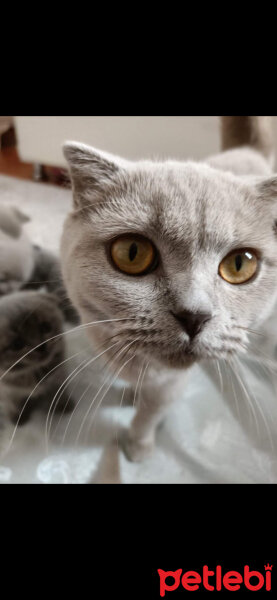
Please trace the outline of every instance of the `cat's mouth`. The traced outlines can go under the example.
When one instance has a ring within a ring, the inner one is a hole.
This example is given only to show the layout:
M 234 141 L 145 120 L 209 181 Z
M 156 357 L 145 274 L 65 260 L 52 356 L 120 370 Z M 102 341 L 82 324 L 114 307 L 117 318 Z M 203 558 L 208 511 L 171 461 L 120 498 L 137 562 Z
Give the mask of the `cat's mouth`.
M 201 360 L 214 359 L 228 359 L 233 356 L 244 351 L 241 342 L 230 341 L 228 344 L 223 338 L 213 345 L 197 340 L 190 342 L 185 342 L 177 348 L 172 348 L 172 352 L 168 347 L 168 350 L 163 358 L 163 353 L 159 350 L 158 354 L 160 359 L 164 362 L 167 362 L 171 366 L 179 368 L 185 368 L 196 362 L 200 362 Z
M 193 357 L 195 361 L 210 359 L 228 359 L 233 356 L 239 353 L 246 351 L 246 346 L 239 342 L 230 342 L 229 344 L 224 340 L 220 340 L 214 345 L 209 345 L 206 343 L 197 343 L 187 347 L 184 352 L 186 356 L 187 355 Z

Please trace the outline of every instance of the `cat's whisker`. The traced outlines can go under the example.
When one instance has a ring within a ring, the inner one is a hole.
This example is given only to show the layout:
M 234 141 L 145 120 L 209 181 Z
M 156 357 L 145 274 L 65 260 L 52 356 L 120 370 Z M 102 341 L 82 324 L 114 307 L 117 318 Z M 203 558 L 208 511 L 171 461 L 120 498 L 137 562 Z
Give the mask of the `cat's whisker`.
M 71 329 L 51 337 L 45 340 L 37 345 L 27 352 L 11 365 L 0 377 L 0 381 L 17 365 L 29 355 L 36 350 L 48 342 L 53 341 L 62 337 L 69 334 L 74 333 L 80 330 L 85 330 L 85 329 L 98 324 L 106 323 L 110 323 L 120 321 L 126 321 L 136 319 L 134 318 L 117 318 L 113 319 L 108 319 L 96 321 L 89 322 L 84 324 L 78 325 Z
M 130 361 L 134 358 L 135 358 L 136 354 L 134 354 L 122 365 L 112 380 L 104 394 L 100 399 L 100 400 L 95 410 L 94 416 L 95 416 L 99 407 L 110 389 L 114 383 L 117 379 L 120 373 Z M 91 410 L 92 404 L 89 408 L 89 410 L 86 414 L 79 429 L 75 443 L 75 447 L 77 445 L 87 416 Z M 92 425 L 92 421 L 90 424 L 90 429 Z M 93 401 L 93 403 L 95 399 L 94 397 Z
M 83 398 L 93 384 L 93 382 L 90 382 L 76 404 L 70 416 L 65 430 L 63 436 L 61 445 L 63 446 L 71 422 L 75 413 Z M 126 349 L 125 345 L 122 350 L 122 347 L 118 352 L 115 359 L 109 364 L 112 365 L 120 354 Z M 100 392 L 103 387 L 110 376 L 110 373 L 107 379 L 106 379 L 97 394 Z M 115 346 L 115 345 L 119 343 L 118 341 L 111 346 L 108 350 Z M 131 345 L 130 343 L 129 346 Z
M 243 348 L 243 350 L 247 351 L 247 358 L 257 361 L 261 365 L 267 366 L 268 370 L 272 372 L 273 374 L 277 369 L 277 362 L 272 361 L 272 357 L 266 354 L 254 345 L 252 341 L 251 346 L 247 346 L 239 341 L 239 345 Z M 263 359 L 263 364 L 260 357 L 250 351 L 252 346 L 253 347 L 255 351 L 261 355 Z M 246 356 L 244 353 L 243 355 L 244 359 Z
M 112 365 L 117 362 L 118 358 L 122 355 L 123 360 L 128 353 L 130 346 L 137 340 L 133 340 L 128 344 L 120 347 L 119 351 L 116 354 L 113 359 L 108 361 L 108 366 L 111 371 L 111 369 Z M 81 428 L 82 429 L 87 418 L 95 401 L 95 400 L 106 384 L 113 375 L 113 373 L 109 372 L 103 383 L 100 388 L 97 392 L 92 401 L 84 418 L 82 423 Z M 86 439 L 88 437 L 90 429 L 90 424 L 88 424 Z
M 232 327 L 237 328 L 243 330 L 249 333 L 254 334 L 265 338 L 269 337 L 267 335 L 252 329 L 246 327 L 235 325 Z
M 276 365 L 277 368 L 277 361 L 275 364 L 274 361 L 272 360 L 272 356 L 271 356 L 267 354 L 262 350 L 258 347 L 256 345 L 252 344 L 254 348 L 255 352 L 259 353 L 262 356 L 269 362 Z
M 63 446 L 70 424 L 76 411 L 82 400 L 86 395 L 89 390 L 92 386 L 93 385 L 93 381 L 89 383 L 80 397 L 75 405 L 75 406 L 70 416 L 65 430 L 64 433 L 62 441 L 62 446 Z M 109 379 L 110 375 L 109 373 L 108 379 L 107 377 L 106 381 Z
M 56 432 L 63 417 L 67 407 L 73 395 L 75 390 L 78 383 L 78 379 L 74 385 L 66 402 L 63 408 L 57 424 L 53 433 L 53 437 L 54 437 Z M 66 388 L 71 384 L 72 380 L 72 379 L 76 379 L 74 375 L 63 388 L 55 404 L 55 406 L 53 412 L 53 417 L 55 411 L 62 396 Z M 107 340 L 97 347 L 96 346 L 96 351 L 98 352 L 102 350 L 104 346 L 109 341 L 107 338 Z M 81 367 L 87 359 L 86 357 L 85 360 L 80 363 L 79 367 Z M 88 350 L 91 346 L 88 346 L 84 351 Z M 78 376 L 80 372 L 76 373 L 76 377 Z
M 247 347 L 248 353 L 246 357 L 258 362 L 258 364 L 266 366 L 271 373 L 275 373 L 277 370 L 277 362 L 274 362 L 271 357 L 266 354 L 256 347 L 254 347 L 255 352 L 256 352 L 261 355 L 259 356 L 249 351 L 249 347 L 248 349 Z
M 240 413 L 238 397 L 237 396 L 234 385 L 233 376 L 234 375 L 236 376 L 234 372 L 234 369 L 229 359 L 227 362 L 229 369 L 228 374 L 230 379 L 234 397 L 235 398 L 236 408 L 238 415 L 240 423 L 241 423 L 241 417 Z M 226 372 L 226 364 L 224 359 L 224 364 Z
M 220 364 L 218 359 L 215 360 L 215 361 L 218 372 L 220 384 L 221 395 L 223 392 L 223 382 L 222 375 L 220 367 Z
M 251 398 L 247 389 L 244 384 L 244 383 L 241 378 L 240 375 L 235 368 L 233 370 L 236 377 L 240 385 L 249 404 L 248 405 L 251 409 L 251 411 L 253 415 L 257 431 L 258 436 L 260 436 L 260 431 L 259 424 L 257 418 L 257 416 L 252 403 Z M 235 361 L 235 357 L 234 359 L 234 363 L 233 367 L 235 367 L 237 363 Z M 229 359 L 230 364 L 231 363 L 231 359 Z M 239 362 L 238 365 L 236 366 L 239 366 Z
M 261 362 L 259 362 L 259 365 L 263 370 L 267 378 L 269 373 L 270 377 L 273 375 L 271 374 L 275 375 L 276 373 L 270 368 L 266 365 Z
M 82 363 L 76 366 L 71 372 L 64 380 L 53 397 L 47 413 L 45 430 L 46 450 L 46 454 L 48 454 L 48 441 L 50 441 L 50 432 L 52 421 L 51 414 L 51 410 L 54 403 L 55 405 L 56 398 L 63 387 L 63 392 L 68 382 L 68 386 L 74 378 L 86 367 L 90 364 L 90 360 L 87 360 L 87 356 L 84 361 L 80 362 Z M 48 421 L 50 424 L 50 430 L 49 428 Z
M 59 367 L 61 366 L 70 360 L 77 357 L 81 353 L 80 351 L 67 358 L 58 364 L 45 374 L 36 385 L 32 390 L 24 404 L 21 410 L 14 428 L 11 438 L 7 447 L 5 451 L 5 454 L 7 454 L 11 447 L 22 416 L 25 409 L 32 396 L 41 383 L 52 373 Z
M 46 450 L 48 455 L 48 436 L 50 433 L 50 428 L 48 433 L 48 424 L 52 407 L 59 392 L 66 382 L 71 378 L 72 378 L 73 373 L 75 373 L 77 369 L 79 369 L 78 374 L 91 364 L 106 352 L 113 347 L 116 343 L 111 346 L 103 351 L 95 357 L 92 358 L 88 361 L 87 361 L 85 365 L 81 367 L 81 369 L 80 370 L 79 366 L 65 379 L 54 396 L 50 405 L 46 421 L 45 430 Z
M 255 395 L 255 394 L 252 393 L 253 397 L 253 401 L 254 400 L 257 407 L 257 409 L 260 414 L 262 418 L 269 438 L 272 451 L 275 451 L 275 447 L 273 441 L 270 429 L 263 410 L 262 411 L 262 407 L 259 403 Z
M 112 364 L 113 364 L 114 361 L 112 360 L 115 356 L 117 358 L 118 353 L 118 349 L 116 349 L 115 352 L 111 353 L 111 356 L 107 358 L 109 359 L 103 364 L 102 371 L 103 371 Z M 123 342 L 120 348 L 120 351 L 122 348 L 123 352 L 126 347 L 125 345 L 127 340 L 124 341 L 126 342 Z M 118 342 L 119 344 L 121 340 L 118 340 Z
M 126 331 L 122 330 L 118 332 L 113 335 L 106 338 L 101 342 L 103 343 L 107 343 L 109 342 L 115 338 L 119 336 L 122 338 L 125 333 L 125 332 Z
M 142 375 L 143 368 L 144 366 L 144 362 L 139 372 L 139 373 L 137 381 L 135 388 L 133 402 L 133 408 L 135 407 L 137 392 L 138 387 L 141 375 Z
M 63 435 L 61 446 L 63 446 L 64 445 L 67 433 L 70 426 L 70 424 L 76 411 L 82 400 L 86 395 L 89 390 L 93 385 L 93 382 L 90 382 L 87 386 L 84 391 L 81 395 L 76 404 L 70 416 Z
M 82 370 L 83 365 L 85 369 L 85 364 L 86 362 L 88 367 L 90 363 L 86 357 L 70 374 L 68 378 L 64 380 L 60 387 L 58 391 L 58 396 L 53 399 L 52 400 L 48 413 L 47 418 L 49 417 L 48 438 L 50 441 L 50 435 L 52 423 L 54 416 L 55 411 L 62 396 L 65 391 L 72 382 L 79 374 Z M 51 415 L 51 408 L 54 399 L 54 406 Z M 68 404 L 69 400 L 67 400 L 64 410 Z M 60 389 L 60 394 L 59 392 Z
M 274 368 L 272 368 L 272 361 L 266 361 L 270 363 L 269 364 L 269 365 L 264 362 L 264 357 L 263 359 L 263 363 L 260 358 L 254 355 L 250 354 L 249 353 L 248 358 L 249 358 L 257 362 L 258 362 L 258 366 L 262 368 L 264 372 L 267 377 L 270 376 L 272 384 L 276 392 L 276 375 L 277 371 L 276 369 L 276 365 L 273 364 Z M 273 447 L 273 443 L 271 435 L 269 431 L 268 430 L 267 424 L 265 423 L 270 440 L 272 449 L 274 449 Z M 256 403 L 259 409 L 259 405 L 257 401 L 256 400 Z M 265 418 L 263 417 L 264 422 L 265 422 Z
M 120 403 L 119 406 L 119 413 L 122 406 L 125 393 L 126 387 L 124 387 L 121 397 Z M 116 428 L 116 438 L 117 448 L 119 449 L 118 431 L 119 426 L 117 419 Z
M 53 438 L 55 438 L 55 435 L 58 429 L 67 408 L 73 396 L 77 386 L 79 382 L 78 383 L 78 378 L 75 382 L 64 406 L 59 417 L 58 423 L 57 423 L 52 435 Z M 81 361 L 83 362 L 79 365 L 82 366 L 84 362 L 85 361 Z M 70 380 L 70 384 L 71 382 L 73 380 Z M 79 372 L 77 375 L 78 376 Z
M 150 359 L 147 363 L 145 368 L 141 379 L 139 391 L 138 396 L 139 400 L 141 396 L 142 385 L 148 368 L 151 362 L 151 361 Z
M 264 423 L 268 437 L 270 441 L 271 448 L 274 452 L 275 449 L 271 433 L 269 428 L 268 423 L 265 417 L 265 415 L 259 403 L 256 398 L 255 393 L 254 395 L 252 391 L 253 402 L 254 401 L 258 411 L 260 414 Z M 239 369 L 240 367 L 239 362 L 237 360 L 238 366 Z
M 268 371 L 271 375 L 276 375 L 277 373 L 277 365 L 271 361 L 262 357 L 257 356 L 254 354 L 250 354 L 249 352 L 248 358 L 253 361 L 258 363 L 258 365 L 262 367 Z
M 114 359 L 109 362 L 109 369 L 111 369 L 112 365 L 116 362 L 121 355 L 122 353 L 122 357 L 123 361 L 125 357 L 128 353 L 129 349 L 136 340 L 134 340 L 131 342 L 123 347 L 121 347 Z M 110 372 L 104 382 L 100 389 L 98 391 L 96 395 L 93 399 L 91 403 L 88 411 L 86 415 L 84 421 L 87 418 L 95 401 L 95 400 L 99 393 L 103 388 L 105 384 L 109 381 L 109 378 L 113 376 L 113 372 Z M 87 439 L 91 428 L 91 424 L 89 423 L 88 422 L 87 433 L 85 439 L 85 444 L 87 443 Z M 106 395 L 111 386 L 109 386 L 107 390 L 105 392 L 100 402 L 100 405 L 103 399 Z M 96 415 L 96 410 L 95 413 Z
M 269 367 L 265 364 L 260 361 L 258 363 L 259 365 L 263 370 L 267 378 L 268 378 L 268 374 L 269 376 L 271 381 L 274 389 L 276 394 L 277 391 L 276 380 L 276 371 L 273 371 L 272 368 Z
M 86 441 L 93 425 L 93 423 L 95 427 L 96 421 L 96 416 L 99 409 L 102 403 L 110 389 L 117 379 L 121 371 L 126 365 L 129 361 L 137 356 L 136 352 L 131 358 L 126 361 L 114 378 L 109 385 L 103 396 L 101 398 L 95 410 L 89 425 L 86 437 Z

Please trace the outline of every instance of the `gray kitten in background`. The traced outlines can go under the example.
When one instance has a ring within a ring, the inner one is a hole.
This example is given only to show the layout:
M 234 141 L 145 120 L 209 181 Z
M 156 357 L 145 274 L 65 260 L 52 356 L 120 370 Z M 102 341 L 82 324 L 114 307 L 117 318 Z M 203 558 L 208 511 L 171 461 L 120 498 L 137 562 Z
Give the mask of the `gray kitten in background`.
M 33 244 L 27 235 L 23 230 L 22 225 L 30 220 L 29 217 L 22 213 L 18 208 L 0 204 L 0 296 L 9 293 L 25 289 L 39 289 L 43 287 L 49 292 L 55 296 L 58 304 L 63 313 L 66 320 L 73 323 L 78 323 L 79 319 L 78 315 L 68 298 L 62 279 L 60 261 L 52 252 Z
M 127 456 L 132 460 L 141 460 L 152 451 L 156 430 L 168 406 L 182 392 L 188 368 L 197 361 L 208 358 L 227 359 L 247 349 L 249 330 L 257 327 L 270 315 L 277 297 L 277 176 L 272 175 L 273 156 L 270 117 L 221 117 L 223 152 L 202 162 L 168 160 L 131 162 L 74 142 L 67 142 L 64 147 L 73 187 L 73 209 L 65 222 L 61 246 L 63 276 L 70 298 L 81 316 L 82 323 L 101 322 L 87 328 L 88 337 L 108 350 L 104 356 L 109 359 L 111 371 L 133 385 L 137 411 L 129 429 L 121 438 Z
M 0 436 L 3 445 L 3 431 L 8 421 L 16 423 L 20 417 L 19 424 L 24 424 L 34 409 L 41 408 L 48 411 L 52 400 L 65 378 L 65 371 L 63 364 L 51 373 L 49 372 L 65 359 L 64 341 L 62 336 L 54 340 L 48 340 L 61 333 L 63 329 L 63 316 L 56 304 L 56 299 L 49 294 L 25 291 L 20 291 L 0 298 L 0 377 L 5 373 L 4 377 L 0 381 Z M 66 395 L 63 395 L 57 406 L 57 410 L 63 410 L 67 401 Z M 20 361 L 21 357 L 37 346 L 37 348 Z M 37 384 L 48 372 L 49 374 L 35 390 Z M 33 389 L 34 391 L 30 399 L 26 402 Z M 46 340 L 50 341 L 42 344 Z
M 10 207 L 6 205 L 0 205 L 0 295 L 12 292 L 18 290 L 27 282 L 31 275 L 34 268 L 34 258 L 33 247 L 30 240 L 24 231 L 22 226 L 24 222 L 30 221 L 28 217 L 15 207 Z

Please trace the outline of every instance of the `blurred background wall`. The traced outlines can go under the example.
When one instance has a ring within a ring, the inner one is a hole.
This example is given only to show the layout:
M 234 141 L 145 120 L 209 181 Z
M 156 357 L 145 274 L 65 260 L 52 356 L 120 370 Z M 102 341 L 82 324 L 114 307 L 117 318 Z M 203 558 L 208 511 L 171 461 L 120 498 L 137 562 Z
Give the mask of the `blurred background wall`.
M 168 158 L 200 160 L 220 150 L 220 126 L 219 117 L 199 116 L 162 117 L 118 116 L 96 117 L 97 116 L 62 117 L 14 116 L 16 117 L 0 117 L 0 174 L 43 181 L 63 186 L 65 179 L 65 162 L 62 152 L 62 145 L 65 140 L 73 140 L 83 142 L 95 147 L 130 159 L 153 158 L 161 159 Z M 277 150 L 277 117 L 272 117 L 276 152 Z
M 204 158 L 207 154 L 219 151 L 219 123 L 217 117 L 141 117 L 137 116 L 129 117 L 31 117 L 15 117 L 19 157 L 26 162 L 39 162 L 46 165 L 64 166 L 65 162 L 62 154 L 61 145 L 66 140 L 82 141 L 93 146 L 132 159 L 147 158 L 164 158 L 169 156 L 175 158 L 190 158 L 199 159 Z
M 19 156 L 23 160 L 29 162 L 37 162 L 47 165 L 64 166 L 65 162 L 62 154 L 61 145 L 66 140 L 82 141 L 95 147 L 104 150 L 132 159 L 137 159 L 145 157 L 151 158 L 155 157 L 160 158 L 170 157 L 182 159 L 186 158 L 201 159 L 212 153 L 219 151 L 219 117 L 210 117 L 206 116 L 192 117 L 183 116 L 177 117 L 141 117 L 137 116 L 129 117 L 36 117 L 15 117 Z M 277 148 L 277 117 L 273 117 L 273 122 L 276 150 Z

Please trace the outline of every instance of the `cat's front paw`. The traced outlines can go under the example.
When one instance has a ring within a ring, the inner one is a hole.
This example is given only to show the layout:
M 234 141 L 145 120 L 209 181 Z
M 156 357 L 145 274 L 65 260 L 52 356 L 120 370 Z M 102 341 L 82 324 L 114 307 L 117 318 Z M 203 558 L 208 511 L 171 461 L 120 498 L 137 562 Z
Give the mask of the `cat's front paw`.
M 121 445 L 125 455 L 128 460 L 132 462 L 141 462 L 148 458 L 152 455 L 154 447 L 154 440 L 148 440 L 143 439 L 141 440 L 133 438 L 128 430 L 123 430 L 121 434 Z

